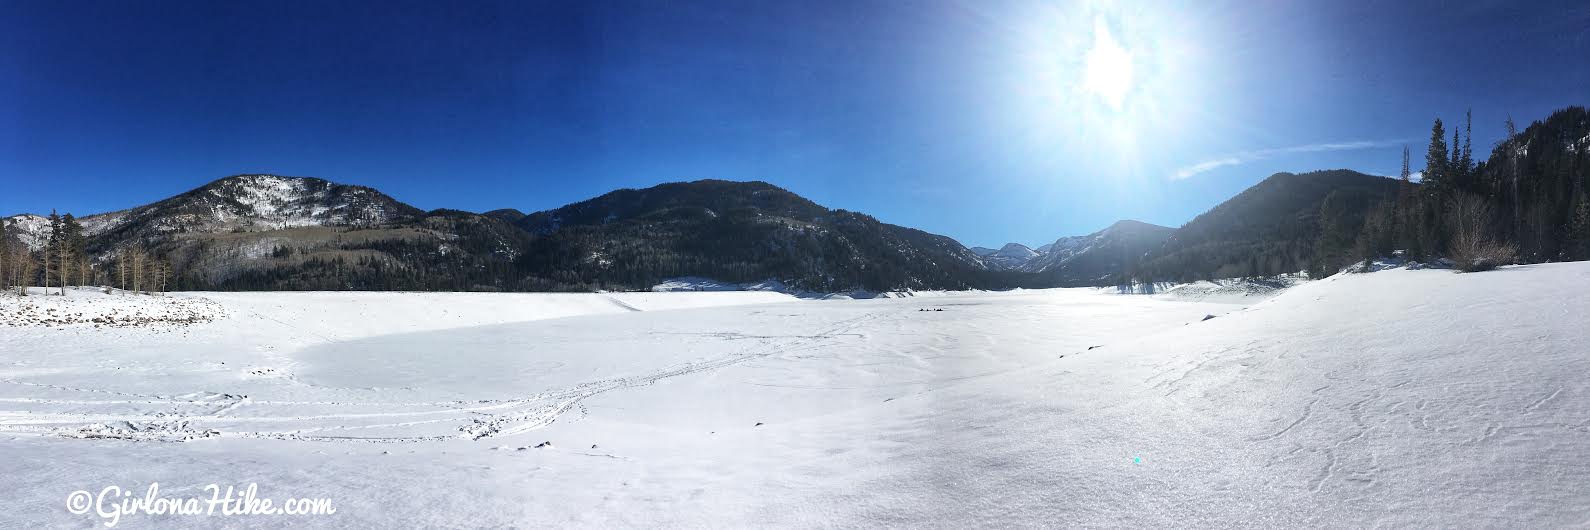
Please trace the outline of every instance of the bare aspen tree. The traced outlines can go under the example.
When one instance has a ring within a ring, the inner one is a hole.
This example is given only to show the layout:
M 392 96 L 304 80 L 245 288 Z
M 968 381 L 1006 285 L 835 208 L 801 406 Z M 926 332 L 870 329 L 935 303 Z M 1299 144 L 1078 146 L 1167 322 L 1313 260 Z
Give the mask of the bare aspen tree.
M 12 250 L 13 260 L 11 274 L 12 285 L 16 286 L 20 295 L 26 295 L 26 288 L 31 282 L 36 265 L 30 252 L 24 246 Z
M 65 296 L 65 287 L 71 282 L 71 272 L 73 268 L 72 262 L 72 258 L 69 247 L 64 239 L 55 247 L 55 256 L 54 260 L 56 277 L 56 282 L 59 295 Z
M 10 286 L 9 265 L 12 259 L 7 227 L 4 219 L 0 219 L 0 292 L 6 289 Z
M 13 277 L 12 271 L 15 266 L 15 257 L 10 246 L 8 241 L 3 233 L 0 233 L 0 291 L 7 290 L 15 284 L 12 283 Z M 3 227 L 3 221 L 0 221 L 0 227 Z
M 1513 244 L 1492 238 L 1488 231 L 1494 220 L 1494 210 L 1491 204 L 1479 196 L 1464 194 L 1450 198 L 1448 207 L 1450 230 L 1453 235 L 1450 251 L 1460 270 L 1470 272 L 1487 270 L 1514 262 L 1518 248 Z
M 57 256 L 56 260 L 57 278 L 59 286 L 59 292 L 62 297 L 66 295 L 66 286 L 70 279 L 72 267 L 71 263 L 72 259 L 70 245 L 63 240 L 57 246 Z
M 143 272 L 143 258 L 141 249 L 134 247 L 131 252 L 131 264 L 130 264 L 132 276 L 132 292 L 141 292 Z
M 171 271 L 169 262 L 161 259 L 160 264 L 158 280 L 158 292 L 164 294 L 166 291 Z
M 27 294 L 27 287 L 37 270 L 38 265 L 26 251 L 18 252 L 19 256 L 26 257 L 19 262 L 18 276 L 19 292 L 23 295 Z

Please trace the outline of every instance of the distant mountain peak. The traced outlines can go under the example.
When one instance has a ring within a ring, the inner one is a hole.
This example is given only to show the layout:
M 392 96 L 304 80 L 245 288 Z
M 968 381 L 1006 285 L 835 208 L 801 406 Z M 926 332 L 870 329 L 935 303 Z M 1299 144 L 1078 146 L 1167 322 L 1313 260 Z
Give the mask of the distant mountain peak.
M 998 252 L 1004 253 L 1019 254 L 1034 255 L 1037 253 L 1033 249 L 1019 243 L 1006 243 Z
M 47 217 L 29 213 L 24 213 L 0 219 L 0 223 L 4 223 L 6 237 L 13 238 L 29 249 L 35 251 L 43 248 L 47 238 L 49 223 Z
M 984 262 L 994 269 L 1001 270 L 1018 270 L 1030 260 L 1040 255 L 1040 253 L 1022 244 L 1012 242 L 1004 245 L 997 250 L 980 247 L 971 250 L 975 254 L 983 258 Z
M 217 179 L 192 190 L 154 203 L 125 210 L 83 217 L 82 222 L 87 235 L 118 233 L 117 239 L 134 237 L 146 239 L 164 234 L 187 232 L 215 233 L 238 231 L 248 232 L 312 226 L 375 226 L 420 216 L 421 211 L 368 187 L 334 183 L 320 178 L 283 176 L 270 174 L 240 174 Z
M 1176 229 L 1134 220 L 1127 219 L 1115 222 L 1103 229 L 1087 235 L 1063 237 L 1044 247 L 1044 251 L 1023 264 L 1018 270 L 1054 276 L 1060 284 L 1095 284 L 1100 278 L 1116 272 L 1128 258 L 1141 255 L 1163 243 Z
M 504 208 L 488 211 L 481 214 L 481 215 L 501 220 L 510 223 L 515 223 L 521 220 L 527 215 L 518 209 L 510 208 Z
M 979 282 L 986 262 L 952 239 L 885 223 L 865 214 L 826 207 L 766 182 L 707 179 L 688 182 L 670 182 L 643 189 L 622 189 L 558 208 L 529 214 L 515 224 L 536 237 L 531 253 L 545 257 L 549 270 L 588 284 L 616 284 L 644 288 L 670 277 L 700 276 L 731 283 L 775 279 L 796 288 L 823 291 L 859 289 L 929 289 L 960 288 Z M 634 270 L 618 270 L 621 264 Z
M 1105 231 L 1126 230 L 1174 230 L 1173 228 L 1131 219 L 1124 219 L 1116 222 L 1105 229 Z

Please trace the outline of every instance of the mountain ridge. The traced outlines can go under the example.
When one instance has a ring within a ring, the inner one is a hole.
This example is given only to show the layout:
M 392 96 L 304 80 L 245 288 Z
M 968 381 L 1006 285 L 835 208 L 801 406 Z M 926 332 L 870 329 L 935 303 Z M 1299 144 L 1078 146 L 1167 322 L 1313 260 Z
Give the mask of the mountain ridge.
M 960 289 L 993 286 L 980 259 L 951 238 L 882 222 L 862 213 L 828 209 L 767 182 L 710 180 L 666 183 L 643 189 L 622 189 L 557 208 L 525 214 L 510 208 L 478 214 L 445 208 L 424 212 L 374 189 L 311 177 L 244 174 L 225 177 L 153 203 L 79 218 L 95 262 L 107 262 L 117 249 L 139 245 L 167 258 L 185 275 L 175 282 L 182 289 L 372 289 L 549 290 L 648 289 L 667 274 L 713 272 L 727 279 L 756 281 L 775 279 L 797 288 L 823 290 Z M 48 222 L 41 216 L 23 214 L 6 218 L 7 231 L 34 250 L 42 246 Z M 466 276 L 470 279 L 438 283 L 437 276 Z
M 699 180 L 612 191 L 589 199 L 527 214 L 510 208 L 477 213 L 442 208 L 424 212 L 372 188 L 307 177 L 249 174 L 228 176 L 154 203 L 80 218 L 94 261 L 108 267 L 119 249 L 140 245 L 173 264 L 177 288 L 199 290 L 644 290 L 673 277 L 698 276 L 731 283 L 776 281 L 795 289 L 826 292 L 1106 285 L 1148 279 L 1175 281 L 1298 271 L 1317 263 L 1320 207 L 1331 196 L 1353 206 L 1344 212 L 1346 231 L 1361 227 L 1368 205 L 1391 195 L 1398 181 L 1345 170 L 1274 174 L 1176 229 L 1126 218 L 1088 235 L 1061 237 L 1036 249 L 1013 242 L 996 249 L 963 246 L 952 238 L 883 222 L 863 213 L 825 207 L 766 181 Z M 36 214 L 5 217 L 8 236 L 37 250 L 48 221 Z
M 662 183 L 648 188 L 614 190 L 590 199 L 527 214 L 508 207 L 479 214 L 446 208 L 424 212 L 374 189 L 312 177 L 242 174 L 224 177 L 155 203 L 80 218 L 93 252 L 103 256 L 132 242 L 149 241 L 192 274 L 178 285 L 199 289 L 289 288 L 302 284 L 326 288 L 425 288 L 436 268 L 465 267 L 486 271 L 447 288 L 495 290 L 646 289 L 670 276 L 705 276 L 732 283 L 776 280 L 796 288 L 821 291 L 1033 287 L 1101 285 L 1147 269 L 1138 264 L 1166 254 L 1160 247 L 1185 231 L 1127 219 L 1086 235 L 1061 237 L 1037 250 L 1015 242 L 996 249 L 968 249 L 949 237 L 881 222 L 863 213 L 829 209 L 765 181 L 704 180 Z M 36 249 L 41 243 L 42 216 L 12 216 L 27 226 L 16 234 Z M 402 276 L 400 281 L 377 280 L 376 273 Z M 319 269 L 344 271 L 331 276 Z

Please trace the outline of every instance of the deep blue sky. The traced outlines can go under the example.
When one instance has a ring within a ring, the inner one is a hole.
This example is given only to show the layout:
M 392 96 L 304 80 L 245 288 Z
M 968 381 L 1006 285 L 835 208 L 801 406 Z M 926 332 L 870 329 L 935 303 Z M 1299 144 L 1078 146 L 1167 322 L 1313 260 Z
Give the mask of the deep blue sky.
M 1274 172 L 1348 167 L 1380 175 L 1395 173 L 1404 141 L 1419 155 L 1434 117 L 1456 120 L 1472 106 L 1477 150 L 1488 153 L 1509 113 L 1525 124 L 1563 106 L 1590 104 L 1590 8 L 1580 1 L 1431 2 L 1199 2 L 787 1 L 735 2 L 193 2 L 0 2 L 0 214 L 57 210 L 85 214 L 144 204 L 231 174 L 268 171 L 372 186 L 419 207 L 547 209 L 623 187 L 702 178 L 770 181 L 831 207 L 853 209 L 985 247 L 1013 241 L 1036 245 L 1131 218 L 1176 226 Z M 1080 87 L 1101 26 L 1129 55 L 1134 74 L 1119 108 Z

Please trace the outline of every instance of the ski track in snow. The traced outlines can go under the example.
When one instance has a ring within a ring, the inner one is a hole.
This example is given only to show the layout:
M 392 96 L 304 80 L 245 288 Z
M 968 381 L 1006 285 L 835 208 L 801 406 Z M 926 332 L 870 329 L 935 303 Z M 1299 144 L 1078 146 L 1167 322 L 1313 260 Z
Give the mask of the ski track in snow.
M 255 438 L 329 442 L 409 443 L 464 438 L 475 440 L 526 433 L 552 424 L 587 399 L 607 392 L 650 385 L 666 379 L 715 370 L 781 353 L 803 350 L 823 341 L 850 336 L 847 332 L 881 316 L 876 312 L 839 322 L 814 334 L 793 336 L 794 340 L 773 343 L 718 358 L 692 362 L 641 376 L 597 380 L 516 399 L 409 403 L 381 403 L 330 401 L 254 401 L 246 396 L 207 393 L 195 398 L 176 398 L 0 379 L 2 383 L 78 393 L 116 395 L 139 399 L 103 400 L 0 398 L 0 404 L 29 405 L 21 410 L 0 410 L 0 434 L 179 442 L 218 437 Z M 302 415 L 277 415 L 267 412 L 273 408 L 295 408 L 307 405 L 338 407 L 384 406 L 398 409 L 390 412 Z M 167 410 L 132 413 L 38 412 L 38 408 L 64 405 L 96 407 L 135 405 L 161 406 Z M 453 434 L 396 434 L 359 436 L 354 430 L 395 430 L 440 424 L 457 425 Z M 245 407 L 265 414 L 243 417 L 230 414 Z M 370 419 L 403 420 L 368 424 L 348 424 L 349 420 Z M 283 425 L 275 429 L 242 429 L 257 425 Z M 641 310 L 611 297 L 611 301 L 632 311 Z M 289 373 L 285 379 L 297 382 Z

